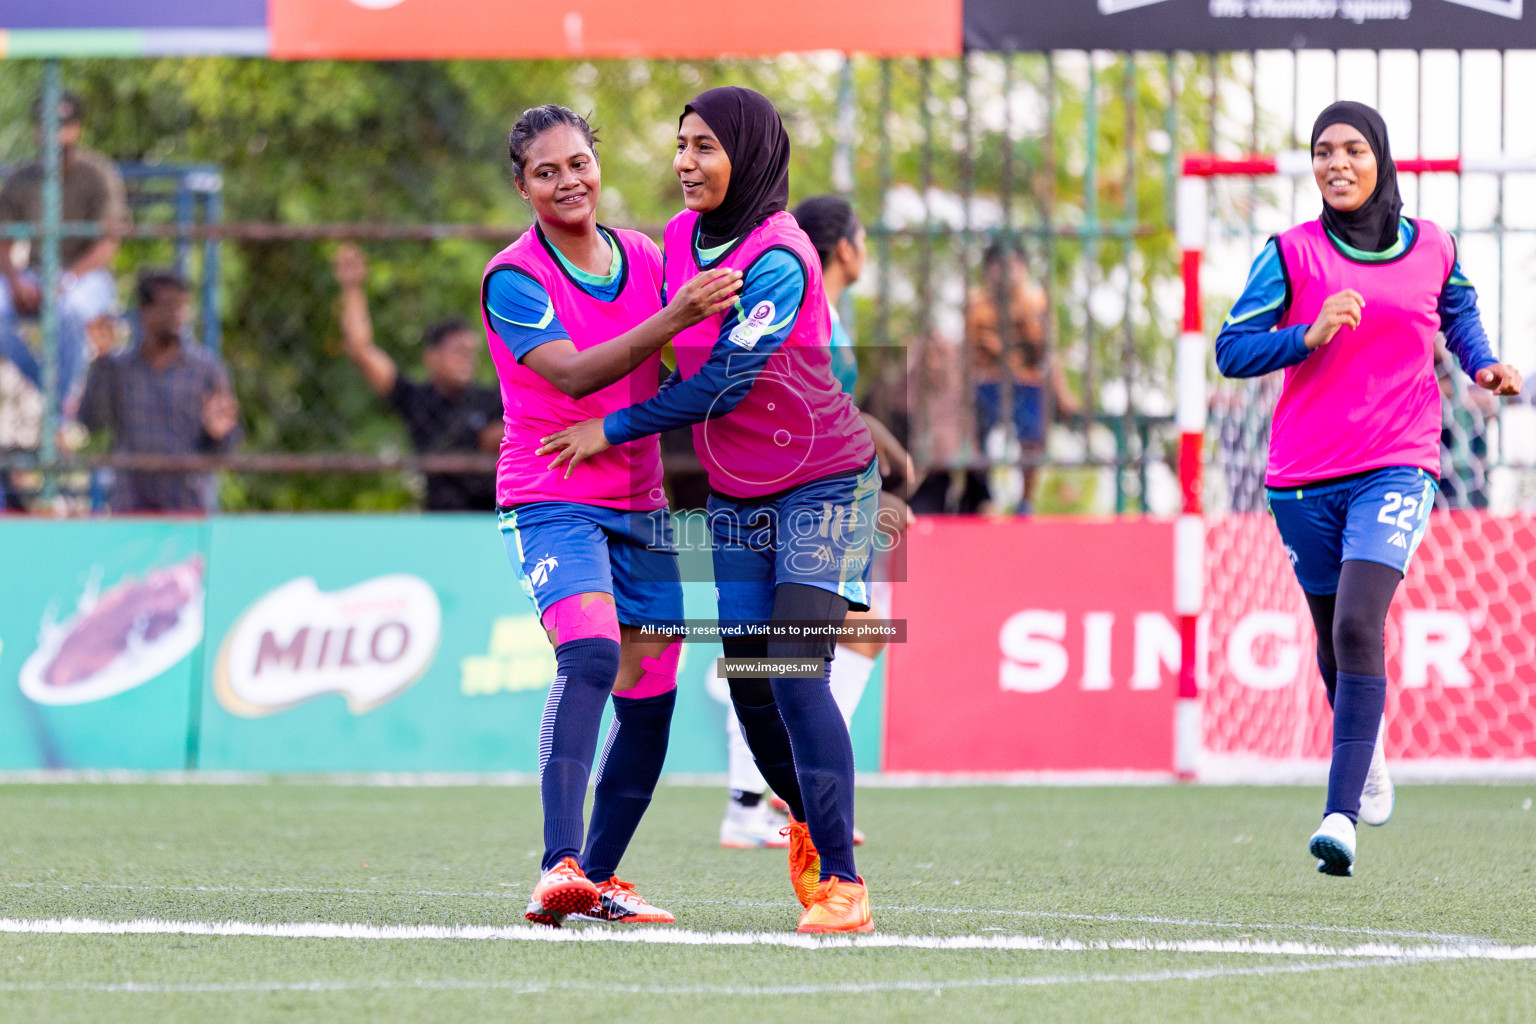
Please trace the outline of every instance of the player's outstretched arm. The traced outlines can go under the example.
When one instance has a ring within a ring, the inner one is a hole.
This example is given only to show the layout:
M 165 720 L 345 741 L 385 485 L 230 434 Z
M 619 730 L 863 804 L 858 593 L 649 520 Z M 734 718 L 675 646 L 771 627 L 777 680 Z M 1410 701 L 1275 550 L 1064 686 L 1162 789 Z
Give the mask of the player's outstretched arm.
M 668 305 L 629 331 L 604 343 L 579 351 L 569 339 L 554 340 L 534 348 L 523 357 L 523 363 L 570 397 L 581 398 L 607 387 L 626 376 L 679 333 L 713 315 L 723 312 L 731 306 L 741 285 L 742 273 L 728 268 L 716 268 L 703 272 L 682 287 Z
M 1522 389 L 1522 375 L 1515 366 L 1497 361 L 1482 324 L 1475 290 L 1457 262 L 1439 299 L 1438 309 L 1447 349 L 1456 357 L 1462 368 L 1483 389 L 1497 396 L 1518 396 Z

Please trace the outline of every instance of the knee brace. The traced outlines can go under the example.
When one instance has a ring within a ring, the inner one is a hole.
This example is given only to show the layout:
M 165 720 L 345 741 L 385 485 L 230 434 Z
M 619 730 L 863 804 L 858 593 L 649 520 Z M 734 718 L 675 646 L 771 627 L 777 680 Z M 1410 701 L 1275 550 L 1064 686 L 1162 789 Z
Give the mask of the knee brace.
M 593 598 L 583 606 L 584 595 L 576 594 L 560 600 L 548 608 L 541 617 L 542 627 L 555 633 L 555 647 L 576 639 L 599 638 L 620 642 L 620 632 L 615 607 L 612 603 Z

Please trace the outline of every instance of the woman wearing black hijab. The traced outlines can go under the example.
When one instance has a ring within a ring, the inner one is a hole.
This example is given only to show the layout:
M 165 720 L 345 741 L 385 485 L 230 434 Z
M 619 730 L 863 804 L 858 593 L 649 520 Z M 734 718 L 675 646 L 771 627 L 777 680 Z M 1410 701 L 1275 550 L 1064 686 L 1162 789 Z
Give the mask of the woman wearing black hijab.
M 733 658 L 799 659 L 814 676 L 738 676 L 728 680 L 737 717 L 763 777 L 790 806 L 789 855 L 792 885 L 805 908 L 797 929 L 803 932 L 870 931 L 868 895 L 853 858 L 853 758 L 847 729 L 825 678 L 839 627 L 850 609 L 866 610 L 881 479 L 870 434 L 831 371 L 831 325 L 817 250 L 787 211 L 790 143 L 777 112 L 766 98 L 746 88 L 709 89 L 687 105 L 681 117 L 674 163 L 686 207 L 667 226 L 664 244 L 666 292 L 672 294 L 697 272 L 724 265 L 744 273 L 737 306 L 675 337 L 677 373 L 657 397 L 555 434 L 540 448 L 571 468 L 609 446 L 691 423 L 696 452 L 708 471 L 714 573 L 725 654 Z
M 1481 323 L 1475 291 L 1458 266 L 1454 239 L 1431 221 L 1403 217 L 1385 123 L 1374 109 L 1355 102 L 1338 102 L 1319 114 L 1312 132 L 1313 173 L 1324 202 L 1321 216 L 1270 239 L 1254 263 L 1245 289 L 1215 342 L 1218 367 L 1227 377 L 1253 377 L 1284 369 L 1284 386 L 1273 416 L 1267 476 L 1270 508 L 1308 604 L 1317 634 L 1317 661 L 1333 711 L 1333 748 L 1323 823 L 1308 842 L 1321 873 L 1352 875 L 1358 822 L 1383 825 L 1393 812 L 1393 790 L 1384 760 L 1386 671 L 1384 652 L 1385 621 L 1393 596 L 1426 529 L 1439 478 L 1440 397 L 1433 364 L 1437 332 L 1480 386 L 1500 396 L 1520 393 L 1519 371 L 1494 359 Z

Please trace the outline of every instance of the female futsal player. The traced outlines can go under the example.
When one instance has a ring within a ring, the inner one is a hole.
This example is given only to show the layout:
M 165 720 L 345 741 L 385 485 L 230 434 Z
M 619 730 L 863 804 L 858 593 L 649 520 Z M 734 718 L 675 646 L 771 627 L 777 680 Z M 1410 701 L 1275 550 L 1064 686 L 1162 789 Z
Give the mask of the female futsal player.
M 1244 293 L 1231 311 L 1216 342 L 1218 367 L 1226 377 L 1256 377 L 1284 368 L 1284 386 L 1274 413 L 1266 480 L 1270 507 L 1310 609 L 1318 639 L 1318 661 L 1333 711 L 1333 747 L 1324 819 L 1308 845 L 1321 873 L 1352 875 L 1356 851 L 1356 823 L 1383 824 L 1391 814 L 1393 797 L 1380 749 L 1386 686 L 1383 630 L 1393 595 L 1426 528 L 1439 474 L 1440 400 L 1433 363 L 1436 333 L 1441 332 L 1463 368 L 1481 387 L 1497 395 L 1518 395 L 1522 381 L 1515 367 L 1496 361 L 1481 324 L 1475 292 L 1460 270 L 1451 235 L 1427 220 L 1403 218 L 1385 123 L 1376 111 L 1359 103 L 1339 101 L 1321 112 L 1312 131 L 1313 172 L 1324 201 L 1322 216 L 1272 238 L 1253 265 Z
M 838 314 L 838 303 L 845 290 L 860 279 L 867 256 L 865 232 L 851 204 L 840 195 L 811 196 L 790 212 L 818 252 L 832 330 L 831 347 L 833 373 L 844 393 L 854 400 L 859 368 L 852 341 Z M 733 849 L 785 845 L 779 834 L 784 819 L 763 799 L 767 784 L 757 770 L 733 711 L 728 708 L 726 722 L 730 797 L 720 829 L 720 845 Z M 832 695 L 849 727 L 885 640 L 844 639 L 838 643 L 829 678 Z M 910 455 L 886 426 L 865 411 L 859 414 L 872 435 L 887 488 L 895 479 L 904 488 L 911 488 L 915 475 Z M 910 513 L 901 497 L 886 488 L 881 495 L 880 532 L 885 535 L 886 549 L 876 556 L 883 561 L 909 525 Z M 890 573 L 875 571 L 870 586 L 870 611 L 850 611 L 846 624 L 888 619 L 890 606 Z M 863 834 L 855 827 L 853 838 L 855 845 L 863 845 Z
M 576 418 L 607 414 L 657 393 L 661 347 L 681 331 L 729 307 L 741 276 L 718 267 L 676 284 L 672 304 L 661 308 L 661 258 L 653 242 L 637 232 L 607 229 L 596 222 L 601 172 L 588 122 L 564 107 L 548 105 L 526 111 L 511 130 L 509 150 L 516 186 L 537 217 L 534 227 L 488 262 L 482 284 L 483 320 L 502 391 L 506 429 L 497 464 L 498 518 L 508 553 L 556 651 L 557 673 L 544 711 L 540 734 L 540 778 L 545 844 L 542 873 L 525 914 L 530 921 L 558 926 L 566 914 L 628 922 L 672 922 L 673 915 L 648 903 L 614 872 L 649 802 L 664 761 L 673 706 L 683 608 L 679 575 L 668 522 L 657 438 L 648 437 L 615 446 L 592 459 L 578 476 L 561 475 L 535 454 L 542 436 Z M 591 828 L 583 848 L 583 807 L 604 706 L 611 692 L 616 710 L 597 775 Z
M 553 434 L 540 450 L 576 477 L 611 446 L 692 423 L 695 450 L 708 471 L 714 571 L 722 630 L 743 632 L 723 638 L 727 657 L 816 660 L 815 678 L 743 676 L 729 678 L 733 705 L 761 774 L 790 807 L 790 871 L 796 894 L 807 908 L 797 927 L 804 932 L 872 930 L 867 891 L 855 868 L 853 853 L 853 763 L 848 731 L 824 675 L 835 646 L 827 628 L 840 626 L 850 607 L 867 609 L 869 563 L 880 485 L 873 442 L 857 411 L 831 375 L 830 323 L 818 255 L 787 211 L 789 140 L 773 104 L 752 90 L 730 87 L 705 91 L 684 108 L 674 163 L 687 207 L 668 224 L 665 241 L 668 294 L 702 269 L 731 266 L 744 272 L 740 299 L 726 315 L 713 317 L 676 337 L 677 381 L 654 398 Z M 769 634 L 742 635 L 766 622 Z

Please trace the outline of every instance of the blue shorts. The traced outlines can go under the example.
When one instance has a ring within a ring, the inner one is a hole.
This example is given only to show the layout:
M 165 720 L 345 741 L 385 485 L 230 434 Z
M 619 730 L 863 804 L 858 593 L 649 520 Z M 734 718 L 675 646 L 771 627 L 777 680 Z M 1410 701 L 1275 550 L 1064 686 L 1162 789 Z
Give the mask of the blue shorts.
M 772 500 L 759 503 L 736 502 L 711 494 L 707 503 L 719 617 L 722 622 L 766 622 L 770 618 L 776 584 L 798 583 L 827 589 L 847 599 L 853 610 L 868 609 L 870 568 L 881 484 L 877 461 L 872 461 L 863 471 L 809 482 Z
M 509 557 L 518 572 L 521 585 L 540 616 L 557 602 L 575 594 L 601 592 L 613 595 L 620 624 L 681 627 L 684 618 L 682 589 L 669 514 L 665 508 L 649 512 L 629 511 L 571 502 L 537 502 L 498 511 L 498 522 Z
M 1337 593 L 1341 564 L 1347 560 L 1371 561 L 1405 572 L 1426 530 L 1437 487 L 1436 478 L 1416 467 L 1388 467 L 1343 480 L 1314 487 L 1268 490 L 1269 505 L 1303 591 L 1320 595 Z

